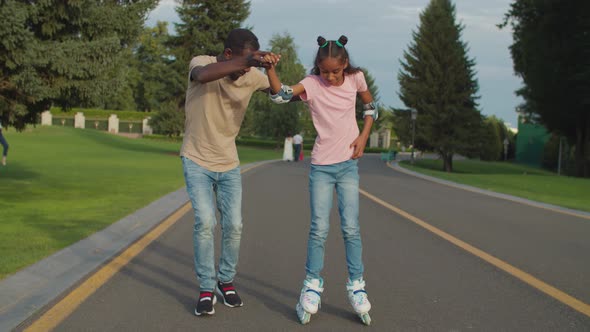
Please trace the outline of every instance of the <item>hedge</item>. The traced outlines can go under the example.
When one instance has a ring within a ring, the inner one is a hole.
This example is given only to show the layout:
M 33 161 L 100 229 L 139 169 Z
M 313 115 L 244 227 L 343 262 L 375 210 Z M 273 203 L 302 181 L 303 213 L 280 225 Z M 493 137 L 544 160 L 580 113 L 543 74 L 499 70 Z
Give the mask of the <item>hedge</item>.
M 56 117 L 74 117 L 77 112 L 82 112 L 87 119 L 108 119 L 111 114 L 116 114 L 120 120 L 142 121 L 144 118 L 153 116 L 156 112 L 145 112 L 131 111 L 111 110 L 93 109 L 77 108 L 72 108 L 65 112 L 61 108 L 57 107 L 52 107 L 50 110 L 51 114 Z

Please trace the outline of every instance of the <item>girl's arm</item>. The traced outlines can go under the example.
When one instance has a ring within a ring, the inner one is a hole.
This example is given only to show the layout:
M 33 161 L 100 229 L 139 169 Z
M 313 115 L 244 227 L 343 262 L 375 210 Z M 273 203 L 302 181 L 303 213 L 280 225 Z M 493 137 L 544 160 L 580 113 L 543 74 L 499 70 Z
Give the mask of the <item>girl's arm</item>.
M 276 95 L 280 93 L 283 85 L 280 80 L 277 74 L 275 69 L 275 65 L 271 65 L 266 71 L 267 75 L 269 79 L 270 87 L 270 91 L 272 95 Z M 305 92 L 305 87 L 299 83 L 290 87 L 292 90 L 292 96 L 294 97 L 299 95 Z
M 364 150 L 371 131 L 372 123 L 373 125 L 374 120 L 373 116 L 364 116 L 364 125 L 362 130 L 358 137 L 351 143 L 350 147 L 354 149 L 352 159 L 357 159 L 363 156 Z M 373 103 L 373 98 L 369 90 L 358 93 L 364 105 Z

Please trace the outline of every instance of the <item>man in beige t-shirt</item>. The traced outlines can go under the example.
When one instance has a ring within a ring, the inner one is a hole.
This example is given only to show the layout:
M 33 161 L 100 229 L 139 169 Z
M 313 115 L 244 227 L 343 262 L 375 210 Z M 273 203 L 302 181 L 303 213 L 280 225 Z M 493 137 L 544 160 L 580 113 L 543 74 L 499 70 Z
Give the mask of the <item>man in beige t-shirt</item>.
M 187 189 L 195 214 L 194 230 L 193 234 L 195 269 L 200 286 L 200 292 L 195 311 L 196 315 L 211 315 L 215 312 L 213 306 L 217 300 L 214 292 L 218 293 L 226 306 L 239 308 L 243 303 L 233 285 L 238 260 L 242 226 L 241 206 L 242 188 L 238 156 L 235 141 L 252 94 L 257 91 L 267 91 L 269 87 L 268 79 L 260 70 L 250 67 L 262 67 L 278 63 L 279 57 L 271 53 L 259 51 L 259 44 L 257 38 L 251 31 L 244 29 L 234 29 L 228 35 L 223 53 L 217 56 L 195 56 L 190 63 L 185 106 L 186 118 L 184 139 L 180 152 Z M 216 223 L 216 208 L 220 210 L 222 230 L 222 246 L 218 272 L 215 271 L 214 250 L 214 231 Z

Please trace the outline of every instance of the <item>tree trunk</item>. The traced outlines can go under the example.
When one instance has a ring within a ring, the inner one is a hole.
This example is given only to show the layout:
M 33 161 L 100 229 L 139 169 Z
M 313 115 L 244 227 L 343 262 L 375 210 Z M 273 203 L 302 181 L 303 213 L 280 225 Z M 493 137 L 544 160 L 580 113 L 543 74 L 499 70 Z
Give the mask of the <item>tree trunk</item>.
M 441 152 L 440 154 L 443 161 L 443 170 L 446 172 L 450 173 L 452 172 L 453 164 L 452 166 L 453 158 L 453 153 L 449 153 Z

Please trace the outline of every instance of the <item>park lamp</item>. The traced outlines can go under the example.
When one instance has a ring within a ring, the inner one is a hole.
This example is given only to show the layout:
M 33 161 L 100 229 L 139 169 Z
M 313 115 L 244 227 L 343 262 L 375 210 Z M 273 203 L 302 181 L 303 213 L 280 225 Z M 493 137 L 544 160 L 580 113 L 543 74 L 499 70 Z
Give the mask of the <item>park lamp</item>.
M 415 119 L 416 121 L 418 111 L 416 109 L 412 108 L 410 110 L 411 114 L 412 126 L 412 143 L 411 160 L 411 164 L 414 164 L 415 157 L 414 155 L 415 145 L 414 147 L 415 141 L 414 143 L 415 137 Z

